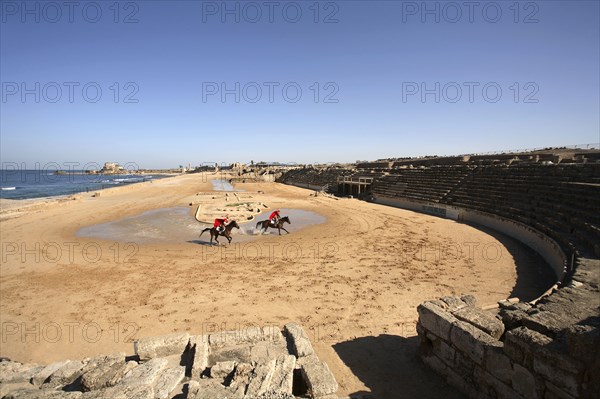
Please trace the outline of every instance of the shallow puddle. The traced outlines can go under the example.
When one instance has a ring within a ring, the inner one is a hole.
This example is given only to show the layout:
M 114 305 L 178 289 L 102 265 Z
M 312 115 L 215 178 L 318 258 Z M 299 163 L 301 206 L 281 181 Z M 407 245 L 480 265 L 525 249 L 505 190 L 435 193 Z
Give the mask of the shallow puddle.
M 211 180 L 211 183 L 214 191 L 236 191 L 240 192 L 245 190 L 243 190 L 235 189 L 232 184 L 230 184 L 227 180 L 221 179 L 217 180 Z
M 140 214 L 105 223 L 84 227 L 77 231 L 76 235 L 79 237 L 94 238 L 144 244 L 151 243 L 183 243 L 187 242 L 201 244 L 210 243 L 210 232 L 205 232 L 200 238 L 199 235 L 203 229 L 211 226 L 199 223 L 190 213 L 190 209 L 185 207 L 176 207 L 174 208 L 163 208 L 144 212 Z M 281 208 L 281 215 L 289 217 L 291 223 L 283 225 L 291 234 L 300 229 L 325 222 L 326 218 L 314 212 L 297 209 L 287 209 Z M 265 233 L 256 228 L 257 222 L 268 219 L 270 211 L 262 214 L 253 221 L 241 224 L 239 229 L 232 229 L 233 242 L 241 242 L 256 239 L 260 236 L 278 234 L 278 229 L 268 228 Z M 226 237 L 219 237 L 220 243 L 227 243 Z M 282 235 L 287 233 L 282 230 Z

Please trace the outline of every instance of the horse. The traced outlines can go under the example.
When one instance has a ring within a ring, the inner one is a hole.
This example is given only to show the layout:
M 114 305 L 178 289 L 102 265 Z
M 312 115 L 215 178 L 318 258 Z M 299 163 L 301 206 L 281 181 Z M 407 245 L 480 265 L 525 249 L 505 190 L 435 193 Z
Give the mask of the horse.
M 211 245 L 214 237 L 215 243 L 219 245 L 218 238 L 219 235 L 226 237 L 228 240 L 229 245 L 232 242 L 231 231 L 234 227 L 238 229 L 240 228 L 236 221 L 232 221 L 226 225 L 224 231 L 220 232 L 214 227 L 205 228 L 200 234 L 201 237 L 203 233 L 210 230 L 211 237 L 210 241 Z
M 281 235 L 281 229 L 282 229 L 287 233 L 289 234 L 289 231 L 288 231 L 283 227 L 284 223 L 292 224 L 288 216 L 284 217 L 280 218 L 276 225 L 272 225 L 270 220 L 259 221 L 256 226 L 257 229 L 261 225 L 260 231 L 264 230 L 266 231 L 269 227 L 273 228 L 277 228 L 279 232 L 279 235 Z

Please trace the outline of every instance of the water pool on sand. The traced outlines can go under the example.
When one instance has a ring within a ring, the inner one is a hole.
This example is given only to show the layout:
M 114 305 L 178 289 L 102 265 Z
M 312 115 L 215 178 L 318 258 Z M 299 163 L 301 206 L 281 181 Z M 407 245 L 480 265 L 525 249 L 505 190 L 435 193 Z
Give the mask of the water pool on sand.
M 182 243 L 187 242 L 208 243 L 210 239 L 209 232 L 204 233 L 202 237 L 199 237 L 200 232 L 209 225 L 198 223 L 190 213 L 190 209 L 186 207 L 176 207 L 172 208 L 162 208 L 144 212 L 140 214 L 105 223 L 84 227 L 77 231 L 76 236 L 145 244 L 150 243 Z M 284 227 L 292 234 L 299 229 L 325 222 L 326 218 L 314 212 L 297 209 L 287 209 L 281 208 L 281 215 L 290 217 L 291 224 L 286 223 Z M 268 219 L 268 214 L 264 213 L 254 220 L 240 225 L 240 229 L 232 229 L 233 242 L 247 241 L 255 239 L 263 235 L 278 235 L 278 230 L 269 228 L 264 234 L 256 229 L 256 222 Z M 220 242 L 227 242 L 225 238 L 220 238 Z M 286 234 L 283 230 L 281 234 Z

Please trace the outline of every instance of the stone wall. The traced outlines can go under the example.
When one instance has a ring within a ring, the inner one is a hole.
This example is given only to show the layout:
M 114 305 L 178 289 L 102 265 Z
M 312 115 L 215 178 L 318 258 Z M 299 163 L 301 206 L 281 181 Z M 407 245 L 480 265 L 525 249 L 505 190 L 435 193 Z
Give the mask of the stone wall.
M 483 310 L 476 306 L 473 296 L 449 297 L 425 302 L 418 307 L 419 319 L 417 330 L 421 340 L 420 353 L 422 361 L 471 398 L 598 398 L 600 390 L 600 293 L 598 285 L 600 274 L 600 261 L 595 259 L 580 259 L 573 277 L 564 287 L 543 298 L 534 305 L 515 301 L 501 301 L 498 308 L 491 310 Z
M 0 397 L 4 399 L 43 399 L 66 398 L 97 399 L 210 399 L 233 398 L 292 399 L 297 396 L 323 399 L 336 398 L 337 382 L 326 364 L 320 361 L 314 351 L 306 333 L 301 326 L 291 323 L 286 325 L 283 332 L 277 327 L 251 328 L 240 331 L 227 331 L 204 335 L 175 334 L 166 336 L 143 338 L 134 343 L 135 356 L 128 357 L 123 353 L 71 361 L 67 360 L 46 365 L 24 364 L 4 359 L 0 363 Z

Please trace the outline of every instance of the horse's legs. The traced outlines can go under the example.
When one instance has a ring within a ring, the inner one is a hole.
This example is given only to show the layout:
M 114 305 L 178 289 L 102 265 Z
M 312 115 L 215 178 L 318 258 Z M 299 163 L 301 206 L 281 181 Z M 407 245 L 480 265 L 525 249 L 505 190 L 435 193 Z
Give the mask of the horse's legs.
M 289 234 L 289 230 L 288 232 L 282 225 L 281 230 L 282 228 L 285 232 Z

